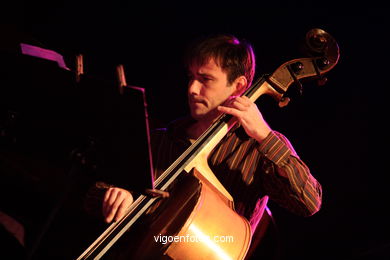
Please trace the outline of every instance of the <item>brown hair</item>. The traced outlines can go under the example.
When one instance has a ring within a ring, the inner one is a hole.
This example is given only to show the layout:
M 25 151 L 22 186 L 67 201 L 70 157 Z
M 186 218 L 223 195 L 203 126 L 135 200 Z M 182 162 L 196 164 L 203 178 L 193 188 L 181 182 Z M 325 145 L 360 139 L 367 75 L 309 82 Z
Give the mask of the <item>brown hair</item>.
M 245 40 L 239 41 L 235 36 L 224 34 L 220 35 L 215 35 L 210 37 L 199 39 L 190 46 L 185 57 L 185 62 L 188 67 L 195 65 L 200 66 L 206 64 L 212 57 L 218 66 L 220 66 L 227 74 L 227 78 L 230 85 L 237 77 L 244 75 L 247 79 L 249 87 L 255 74 L 255 56 L 251 44 Z

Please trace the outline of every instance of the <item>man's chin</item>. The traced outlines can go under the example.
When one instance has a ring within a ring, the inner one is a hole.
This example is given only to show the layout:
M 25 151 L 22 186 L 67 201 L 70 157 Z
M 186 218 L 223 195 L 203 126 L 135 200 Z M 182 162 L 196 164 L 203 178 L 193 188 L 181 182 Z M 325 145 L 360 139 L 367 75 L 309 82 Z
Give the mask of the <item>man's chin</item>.
M 191 113 L 191 117 L 195 120 L 197 121 L 201 120 L 204 116 L 204 114 Z
M 205 112 L 198 109 L 192 109 L 190 110 L 191 116 L 192 118 L 196 120 L 200 120 L 206 116 L 208 114 L 206 113 Z

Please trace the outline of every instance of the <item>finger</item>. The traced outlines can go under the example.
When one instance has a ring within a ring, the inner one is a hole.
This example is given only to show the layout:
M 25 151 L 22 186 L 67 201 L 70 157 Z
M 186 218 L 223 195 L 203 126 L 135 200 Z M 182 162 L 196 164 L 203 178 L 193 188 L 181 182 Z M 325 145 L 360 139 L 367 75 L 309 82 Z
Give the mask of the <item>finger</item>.
M 241 97 L 238 97 L 246 102 L 251 102 L 249 103 L 253 102 L 246 96 L 240 96 Z
M 223 106 L 219 106 L 217 107 L 218 111 L 228 114 L 229 114 L 236 117 L 240 117 L 241 113 L 241 111 L 240 111 L 235 108 Z
M 230 106 L 234 101 L 237 97 L 238 96 L 231 96 L 220 105 L 226 106 Z
M 109 190 L 108 188 L 104 195 L 102 208 L 102 213 L 104 217 L 105 217 L 107 213 L 107 209 L 109 205 L 108 206 L 108 202 L 110 199 L 113 189 L 109 188 Z
M 112 205 L 109 209 L 108 216 L 106 217 L 106 221 L 109 223 L 113 220 L 116 215 L 116 220 L 123 216 L 122 215 L 118 216 L 118 210 L 120 206 L 124 203 L 126 204 L 126 200 L 128 199 L 128 195 L 126 191 L 121 190 L 117 190 L 117 195 L 115 201 L 110 205 Z M 126 206 L 125 204 L 124 206 Z
M 113 206 L 117 203 L 118 197 L 120 191 L 118 189 L 114 188 L 110 188 L 111 192 L 109 197 L 105 204 L 106 205 L 104 213 L 103 213 L 106 219 L 107 224 L 108 223 L 112 221 L 114 214 L 115 216 L 115 210 L 113 213 Z
M 234 100 L 236 101 L 242 105 L 246 107 L 250 107 L 252 104 L 252 102 L 248 97 L 244 96 L 240 96 L 242 97 L 238 97 Z
M 236 100 L 230 105 L 230 107 L 235 108 L 239 110 L 244 111 L 248 110 L 249 106 L 247 104 L 240 102 L 242 101 Z
M 221 105 L 228 107 L 235 107 L 239 109 L 240 110 L 247 110 L 251 105 L 251 101 L 246 97 L 232 96 L 223 104 Z
M 116 213 L 116 209 L 115 211 L 112 207 L 108 207 L 105 218 L 105 222 L 108 223 L 110 223 L 113 219 Z
M 120 205 L 115 216 L 115 221 L 118 221 L 124 215 L 126 211 L 132 203 L 133 202 L 133 198 L 131 194 L 129 194 L 129 196 L 124 199 Z

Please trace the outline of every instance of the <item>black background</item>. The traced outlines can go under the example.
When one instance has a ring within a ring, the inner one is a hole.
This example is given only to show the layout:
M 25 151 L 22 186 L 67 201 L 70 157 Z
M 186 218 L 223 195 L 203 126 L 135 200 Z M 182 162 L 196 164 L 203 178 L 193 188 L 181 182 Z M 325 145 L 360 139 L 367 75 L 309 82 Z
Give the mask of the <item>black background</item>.
M 196 37 L 213 33 L 230 33 L 253 42 L 257 60 L 257 76 L 271 72 L 287 60 L 304 56 L 299 51 L 301 40 L 310 28 L 323 28 L 336 39 L 340 48 L 340 60 L 334 69 L 328 73 L 327 85 L 320 87 L 313 83 L 304 84 L 303 96 L 295 95 L 288 107 L 279 110 L 276 103 L 266 98 L 258 104 L 271 127 L 287 136 L 302 159 L 308 164 L 313 174 L 323 186 L 323 203 L 321 211 L 309 218 L 296 217 L 271 202 L 269 206 L 276 221 L 282 246 L 281 259 L 389 259 L 390 252 L 387 174 L 387 104 L 389 83 L 386 68 L 388 60 L 388 29 L 386 23 L 389 10 L 372 2 L 359 6 L 333 2 L 265 3 L 247 1 L 231 2 L 192 1 L 177 3 L 166 1 L 138 3 L 127 1 L 112 0 L 108 2 L 78 1 L 59 1 L 48 3 L 37 1 L 24 5 L 23 12 L 16 11 L 14 16 L 2 26 L 13 37 L 62 53 L 69 67 L 73 68 L 74 56 L 80 52 L 85 56 L 85 74 L 107 80 L 115 87 L 115 68 L 119 63 L 124 65 L 128 84 L 145 88 L 148 101 L 148 108 L 153 125 L 161 125 L 186 113 L 186 78 L 181 59 L 186 44 Z

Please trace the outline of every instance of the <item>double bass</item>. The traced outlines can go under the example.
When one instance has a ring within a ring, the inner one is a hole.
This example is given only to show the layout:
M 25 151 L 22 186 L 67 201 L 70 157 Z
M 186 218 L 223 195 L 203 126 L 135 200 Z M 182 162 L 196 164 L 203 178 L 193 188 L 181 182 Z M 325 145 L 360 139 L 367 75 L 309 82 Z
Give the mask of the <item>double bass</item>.
M 232 197 L 215 176 L 207 164 L 207 159 L 210 153 L 237 122 L 235 118 L 223 113 L 199 138 L 155 180 L 155 194 L 163 194 L 160 196 L 140 195 L 133 203 L 122 219 L 110 225 L 77 259 L 100 259 L 120 244 L 122 251 L 114 256 L 118 259 L 244 259 L 251 243 L 251 229 L 248 221 L 243 217 L 237 214 L 234 209 L 234 201 Z M 320 29 L 312 29 L 306 35 L 306 45 L 311 55 L 310 57 L 294 59 L 284 63 L 276 71 L 269 75 L 264 75 L 255 81 L 243 94 L 254 103 L 262 94 L 270 95 L 278 102 L 280 107 L 286 106 L 290 99 L 285 96 L 288 89 L 293 83 L 300 84 L 299 79 L 312 78 L 324 82 L 324 74 L 331 70 L 337 63 L 339 58 L 339 47 L 331 35 Z M 226 235 L 234 239 L 225 243 L 216 243 L 211 237 Z M 196 237 L 196 241 L 188 241 Z M 164 240 L 161 238 L 173 238 Z

